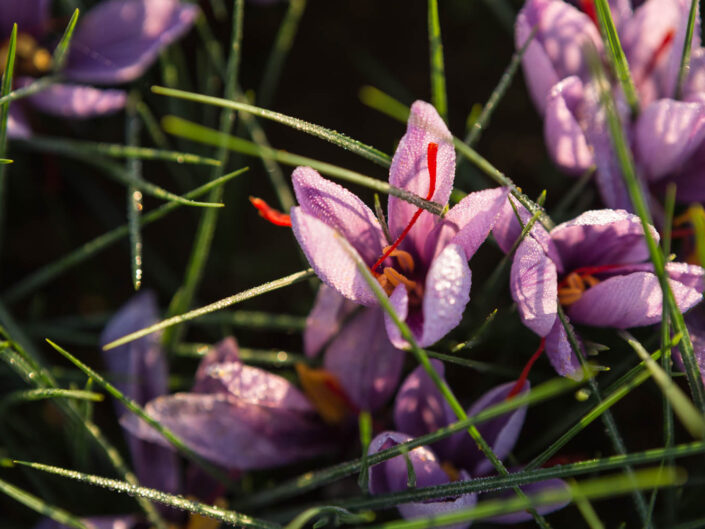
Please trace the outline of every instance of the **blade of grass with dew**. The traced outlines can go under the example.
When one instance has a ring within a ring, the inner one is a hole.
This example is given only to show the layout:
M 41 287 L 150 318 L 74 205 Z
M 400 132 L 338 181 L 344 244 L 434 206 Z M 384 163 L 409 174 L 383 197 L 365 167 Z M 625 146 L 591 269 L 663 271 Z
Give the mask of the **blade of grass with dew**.
M 245 347 L 238 347 L 238 359 L 246 364 L 262 365 L 266 365 L 274 367 L 286 367 L 295 365 L 297 363 L 303 363 L 307 364 L 311 362 L 305 355 L 290 352 L 282 350 L 277 350 L 257 349 Z M 202 358 L 206 353 L 214 347 L 210 344 L 201 344 L 179 343 L 173 353 L 176 355 L 198 358 Z
M 313 269 L 307 269 L 260 285 L 183 314 L 170 317 L 155 324 L 124 336 L 105 345 L 102 350 L 109 350 L 155 332 L 190 320 L 198 317 L 253 298 L 263 294 L 287 287 L 314 276 Z
M 625 331 L 621 331 L 619 334 L 634 350 L 646 365 L 664 395 L 670 402 L 674 412 L 688 432 L 695 438 L 700 439 L 705 438 L 705 418 L 697 409 L 685 394 L 649 355 L 641 344 L 631 335 Z
M 457 344 L 451 349 L 451 353 L 456 354 L 464 350 L 470 349 L 480 343 L 484 334 L 496 317 L 498 310 L 496 307 L 485 319 L 478 329 L 474 332 L 468 340 Z
M 4 71 L 2 77 L 2 84 L 0 88 L 0 99 L 5 96 L 11 91 L 13 78 L 16 51 L 17 31 L 17 24 L 13 24 L 12 30 L 8 44 L 8 50 L 5 59 Z M 6 173 L 6 164 L 0 164 L 0 250 L 3 246 L 7 198 L 6 197 L 7 190 Z M 7 134 L 7 129 L 9 114 L 10 103 L 6 102 L 0 106 L 0 158 L 6 154 Z
M 4 415 L 8 407 L 27 402 L 31 402 L 48 399 L 61 398 L 80 400 L 89 400 L 95 402 L 99 402 L 104 400 L 104 395 L 90 391 L 65 389 L 59 388 L 41 388 L 43 389 L 20 390 L 7 394 L 0 402 L 0 418 Z
M 227 109 L 250 113 L 259 117 L 277 122 L 303 132 L 317 137 L 370 160 L 385 168 L 391 167 L 391 157 L 375 148 L 348 137 L 336 131 L 289 116 L 276 112 L 237 101 L 198 94 L 153 85 L 152 90 L 156 94 L 179 98 L 204 104 L 214 105 Z
M 17 283 L 2 294 L 0 299 L 9 302 L 15 302 L 51 281 L 67 271 L 127 236 L 129 232 L 128 225 L 125 224 L 93 239 L 61 258 L 43 267 Z M 246 167 L 230 173 L 197 188 L 183 195 L 187 198 L 195 198 L 208 192 L 215 187 L 223 185 L 233 178 L 244 173 L 250 169 Z M 167 214 L 184 205 L 177 202 L 169 202 L 141 216 L 140 223 L 144 226 L 161 219 Z M 2 321 L 2 315 L 0 311 L 0 321 Z
M 473 369 L 480 373 L 491 373 L 503 377 L 515 378 L 521 374 L 517 370 L 506 368 L 496 364 L 474 360 L 450 354 L 446 354 L 428 350 L 425 351 L 430 358 L 435 358 L 449 363 Z
M 388 95 L 374 86 L 364 85 L 359 92 L 359 97 L 362 103 L 369 107 L 394 119 L 401 122 L 407 122 L 410 113 L 409 107 L 400 102 L 396 99 Z
M 448 109 L 446 83 L 444 67 L 443 50 L 440 23 L 438 9 L 438 0 L 428 0 L 428 31 L 430 63 L 431 89 L 431 101 L 441 117 L 444 121 L 448 122 Z
M 75 9 L 63 34 L 53 53 L 52 66 L 52 72 L 59 73 L 65 64 L 68 57 L 68 52 L 73 35 L 79 16 L 79 9 Z
M 681 334 L 680 350 L 686 372 L 688 383 L 695 405 L 701 412 L 705 412 L 705 389 L 699 368 L 695 358 L 692 342 L 684 321 L 683 315 L 678 307 L 665 270 L 665 259 L 650 230 L 653 223 L 641 186 L 638 181 L 632 156 L 613 98 L 605 79 L 601 64 L 594 51 L 587 50 L 591 70 L 598 86 L 601 103 L 605 107 L 611 139 L 632 204 L 641 221 L 646 243 L 653 266 L 664 296 L 663 304 L 668 307 L 672 324 L 676 333 Z
M 0 491 L 4 494 L 43 516 L 51 519 L 60 524 L 77 529 L 89 529 L 88 526 L 77 517 L 67 511 L 52 505 L 24 490 L 19 488 L 8 482 L 0 479 Z
M 142 265 L 143 258 L 142 251 L 143 243 L 140 219 L 143 207 L 142 194 L 135 186 L 129 186 L 127 190 L 127 217 L 129 233 L 131 276 L 134 290 L 138 291 L 141 287 L 143 274 Z M 126 144 L 130 147 L 135 147 L 139 144 L 140 126 L 135 107 L 137 95 L 133 92 L 130 96 L 126 108 Z M 128 158 L 126 165 L 126 170 L 134 180 L 142 180 L 142 167 L 138 158 Z
M 686 29 L 684 44 L 681 57 L 680 65 L 675 92 L 675 98 L 678 100 L 682 99 L 683 93 L 683 88 L 687 77 L 690 71 L 690 64 L 692 49 L 692 44 L 698 9 L 699 0 L 691 0 L 691 2 Z
M 317 529 L 332 523 L 336 527 L 340 525 L 348 525 L 369 522 L 373 521 L 375 517 L 374 513 L 368 512 L 358 513 L 354 513 L 342 508 L 331 506 L 323 506 L 307 509 L 296 516 L 290 523 L 285 526 L 285 529 L 302 529 L 310 522 L 318 517 L 326 517 L 319 520 L 312 525 L 313 529 Z
M 254 529 L 280 529 L 280 525 L 264 520 L 260 520 L 237 512 L 228 510 L 187 499 L 182 496 L 169 494 L 158 490 L 134 485 L 126 482 L 39 463 L 22 461 L 12 461 L 13 464 L 25 466 L 36 470 L 53 474 L 69 479 L 138 497 L 149 499 L 173 508 L 211 518 L 227 524 L 243 528 Z
M 605 529 L 605 527 L 589 500 L 583 496 L 577 482 L 573 480 L 568 481 L 570 487 L 575 493 L 573 500 L 590 529 Z
M 271 330 L 276 330 L 289 332 L 294 331 L 303 331 L 306 327 L 306 317 L 283 314 L 274 314 L 266 312 L 238 310 L 233 312 L 223 311 L 205 316 L 199 320 L 199 323 L 206 325 L 230 325 L 252 329 Z
M 12 91 L 4 95 L 0 96 L 0 105 L 1 105 L 27 97 L 36 94 L 61 81 L 61 77 L 57 75 L 49 75 L 35 80 L 23 87 Z
M 254 143 L 240 138 L 223 134 L 213 129 L 173 116 L 166 116 L 162 121 L 162 126 L 165 131 L 171 134 L 191 140 L 212 145 L 220 145 L 224 143 L 230 150 L 253 156 L 270 158 L 282 163 L 293 166 L 304 165 L 312 167 L 322 173 L 384 193 L 390 194 L 440 216 L 443 212 L 443 207 L 435 202 L 428 201 L 417 195 L 406 190 L 392 186 L 386 182 L 346 169 L 324 162 L 280 150 L 265 148 Z

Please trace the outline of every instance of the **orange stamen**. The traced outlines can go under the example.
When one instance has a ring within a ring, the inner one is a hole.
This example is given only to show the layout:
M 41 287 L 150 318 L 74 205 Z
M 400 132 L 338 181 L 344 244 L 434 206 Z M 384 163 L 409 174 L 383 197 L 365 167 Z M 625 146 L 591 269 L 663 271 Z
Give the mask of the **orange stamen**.
M 531 369 L 536 360 L 540 357 L 544 350 L 545 346 L 545 338 L 542 338 L 539 347 L 526 364 L 515 384 L 507 395 L 506 400 L 508 400 L 512 398 L 521 391 L 525 384 Z
M 389 255 L 389 257 L 396 257 L 401 267 L 405 272 L 409 273 L 413 273 L 415 265 L 413 258 L 410 253 L 398 249 L 394 249 Z M 383 248 L 383 252 L 387 252 L 390 247 L 388 246 Z
M 336 376 L 324 369 L 313 369 L 302 363 L 297 363 L 295 367 L 304 392 L 324 421 L 330 424 L 339 424 L 351 413 L 359 413 L 358 409 L 345 392 Z
M 270 206 L 263 200 L 259 198 L 250 196 L 249 199 L 252 204 L 258 211 L 260 216 L 271 223 L 278 226 L 288 227 L 292 227 L 290 215 L 284 213 L 276 210 Z
M 428 144 L 427 153 L 427 162 L 430 180 L 429 185 L 429 190 L 426 197 L 426 201 L 431 199 L 435 191 L 436 182 L 437 160 L 438 144 L 433 142 Z M 370 268 L 373 274 L 377 268 L 390 256 L 408 234 L 415 223 L 423 211 L 420 207 L 412 217 L 409 223 L 394 243 L 390 246 L 387 249 L 374 265 Z
M 383 275 L 387 278 L 388 282 L 394 287 L 402 283 L 409 289 L 413 289 L 416 288 L 416 282 L 410 280 L 400 273 L 394 269 L 390 267 L 385 267 Z

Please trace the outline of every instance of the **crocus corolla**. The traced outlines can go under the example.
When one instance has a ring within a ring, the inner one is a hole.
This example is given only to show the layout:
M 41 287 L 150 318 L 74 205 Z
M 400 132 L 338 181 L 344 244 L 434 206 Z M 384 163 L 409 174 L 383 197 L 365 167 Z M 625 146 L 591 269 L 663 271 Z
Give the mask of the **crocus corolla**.
M 387 220 L 391 237 L 387 240 L 379 220 L 358 197 L 343 187 L 323 178 L 312 168 L 300 167 L 293 172 L 292 179 L 299 205 L 291 210 L 291 222 L 295 236 L 316 273 L 324 282 L 346 298 L 358 304 L 370 307 L 379 306 L 378 300 L 357 265 L 357 256 L 369 267 L 387 293 L 396 312 L 406 323 L 421 346 L 433 344 L 458 325 L 469 299 L 471 276 L 468 261 L 487 236 L 507 195 L 507 188 L 498 188 L 472 193 L 440 217 L 393 196 L 389 197 Z M 428 103 L 417 101 L 412 105 L 406 133 L 401 140 L 392 161 L 389 183 L 444 206 L 448 203 L 454 179 L 455 155 L 452 136 L 435 109 Z M 407 345 L 396 326 L 386 314 L 385 325 L 391 343 L 398 348 Z

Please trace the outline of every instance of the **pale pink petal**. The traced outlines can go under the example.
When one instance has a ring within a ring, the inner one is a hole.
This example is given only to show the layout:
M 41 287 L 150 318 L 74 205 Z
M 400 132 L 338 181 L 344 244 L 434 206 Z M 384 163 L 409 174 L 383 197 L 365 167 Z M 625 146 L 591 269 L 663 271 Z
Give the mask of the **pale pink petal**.
M 306 320 L 306 327 L 303 333 L 304 351 L 308 357 L 315 357 L 319 352 L 340 330 L 341 326 L 345 320 L 358 306 L 354 303 L 349 301 L 332 288 L 323 283 L 320 287 L 313 307 Z

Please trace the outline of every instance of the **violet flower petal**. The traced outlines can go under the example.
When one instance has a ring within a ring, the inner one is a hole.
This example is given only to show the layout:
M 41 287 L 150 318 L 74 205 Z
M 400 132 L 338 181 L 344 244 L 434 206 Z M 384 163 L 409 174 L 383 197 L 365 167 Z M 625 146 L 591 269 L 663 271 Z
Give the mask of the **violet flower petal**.
M 567 489 L 567 485 L 562 479 L 554 478 L 520 486 L 521 490 L 528 496 L 536 495 L 550 490 L 561 489 Z M 488 518 L 487 520 L 494 523 L 505 524 L 516 524 L 533 519 L 532 515 L 526 511 L 520 511 L 514 513 Z M 505 489 L 496 493 L 486 493 L 481 495 L 481 499 L 485 501 L 491 499 L 496 500 L 516 498 L 516 493 L 510 489 Z M 561 509 L 570 503 L 570 500 L 558 503 L 535 508 L 540 515 L 546 515 Z M 511 469 L 512 474 L 520 469 Z
M 399 284 L 394 290 L 389 298 L 391 305 L 399 319 L 406 322 L 415 338 L 421 335 L 423 331 L 423 322 L 419 319 L 415 321 L 406 321 L 409 314 L 409 298 L 407 290 L 403 284 Z M 389 315 L 385 310 L 384 317 L 386 330 L 391 343 L 396 347 L 402 349 L 408 347 L 408 343 L 402 337 L 400 330 Z
M 559 375 L 569 377 L 578 380 L 582 379 L 582 372 L 580 360 L 577 358 L 569 341 L 568 336 L 560 318 L 557 317 L 553 327 L 546 337 L 545 350 L 551 364 Z M 576 335 L 580 349 L 584 354 L 584 347 L 578 336 Z M 572 324 L 568 323 L 572 330 Z
M 46 25 L 49 19 L 49 14 L 51 0 L 23 0 L 15 1 L 12 0 L 8 1 L 0 2 L 0 35 L 3 40 L 9 38 L 14 23 L 17 23 L 19 32 L 28 33 L 36 37 L 43 35 L 46 29 Z
M 426 518 L 454 512 L 460 510 L 466 510 L 475 506 L 477 502 L 477 494 L 474 493 L 470 494 L 464 494 L 452 499 L 448 499 L 436 501 L 406 503 L 398 505 L 398 509 L 403 518 L 410 520 L 418 518 Z M 471 522 L 457 524 L 445 525 L 443 529 L 467 529 L 471 524 Z M 469 477 L 463 477 L 463 481 L 469 479 Z M 463 470 L 460 475 L 467 475 Z
M 11 104 L 8 112 L 7 129 L 7 134 L 10 139 L 29 139 L 32 135 L 31 128 L 25 114 L 21 108 L 17 103 Z
M 228 391 L 224 384 L 223 378 L 213 376 L 213 370 L 214 366 L 225 364 L 239 363 L 239 354 L 238 345 L 234 337 L 227 337 L 211 348 L 201 360 L 196 373 L 192 392 L 197 393 L 212 393 Z
M 119 515 L 115 516 L 99 516 L 80 519 L 86 525 L 88 529 L 132 529 L 137 523 L 137 518 L 133 516 Z M 70 526 L 65 525 L 48 518 L 43 518 L 40 522 L 35 525 L 33 529 L 70 529 Z
M 177 0 L 110 0 L 100 3 L 80 18 L 73 37 L 66 66 L 62 72 L 68 80 L 90 83 L 108 84 L 129 82 L 142 75 L 162 50 L 189 30 L 199 12 L 196 6 L 181 3 Z
M 306 320 L 306 327 L 303 333 L 304 352 L 309 357 L 315 357 L 320 351 L 339 331 L 345 319 L 357 308 L 356 304 L 347 300 L 335 290 L 323 283 L 319 288 L 313 307 Z
M 55 116 L 78 119 L 85 119 L 115 112 L 125 107 L 127 96 L 125 91 L 110 89 L 99 89 L 88 86 L 65 84 L 54 84 L 34 95 L 27 97 L 28 102 L 33 106 L 41 111 Z

